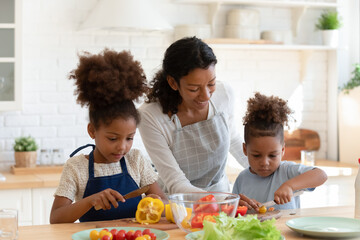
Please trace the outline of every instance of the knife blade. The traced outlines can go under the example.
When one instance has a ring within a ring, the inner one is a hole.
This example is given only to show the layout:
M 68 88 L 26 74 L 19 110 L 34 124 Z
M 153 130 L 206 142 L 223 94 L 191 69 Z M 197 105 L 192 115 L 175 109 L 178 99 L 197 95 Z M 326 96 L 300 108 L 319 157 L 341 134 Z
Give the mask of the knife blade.
M 125 198 L 123 199 L 128 199 L 133 198 L 139 196 L 144 193 L 145 193 L 149 190 L 150 186 L 149 185 L 145 185 L 147 186 L 142 187 L 130 192 L 123 196 Z M 102 207 L 99 205 L 94 206 L 95 210 L 100 210 Z
M 269 201 L 264 203 L 263 202 L 261 206 L 270 207 L 277 204 L 273 199 L 272 201 Z M 293 198 L 294 197 L 298 196 L 304 193 L 304 190 L 300 190 L 302 191 L 298 191 L 293 194 Z

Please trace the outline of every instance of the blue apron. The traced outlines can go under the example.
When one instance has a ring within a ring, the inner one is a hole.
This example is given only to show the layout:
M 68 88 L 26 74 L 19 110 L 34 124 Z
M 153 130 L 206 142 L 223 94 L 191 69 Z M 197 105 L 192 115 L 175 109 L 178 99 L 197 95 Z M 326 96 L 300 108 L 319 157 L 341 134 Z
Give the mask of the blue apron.
M 139 188 L 137 184 L 129 174 L 127 170 L 125 159 L 124 157 L 120 160 L 120 164 L 122 171 L 122 173 L 109 176 L 94 177 L 94 161 L 93 152 L 96 146 L 88 143 L 87 145 L 80 147 L 73 152 L 70 156 L 71 157 L 81 150 L 92 145 L 93 149 L 89 155 L 89 177 L 83 197 L 83 198 L 97 193 L 108 188 L 118 191 L 120 194 L 124 195 L 130 192 Z M 92 208 L 81 217 L 79 218 L 80 222 L 95 221 L 111 220 L 123 218 L 130 218 L 135 217 L 137 206 L 140 200 L 141 200 L 141 196 L 129 199 L 124 203 L 119 201 L 119 205 L 116 209 L 111 204 L 111 209 L 107 210 L 95 210 L 94 207 Z

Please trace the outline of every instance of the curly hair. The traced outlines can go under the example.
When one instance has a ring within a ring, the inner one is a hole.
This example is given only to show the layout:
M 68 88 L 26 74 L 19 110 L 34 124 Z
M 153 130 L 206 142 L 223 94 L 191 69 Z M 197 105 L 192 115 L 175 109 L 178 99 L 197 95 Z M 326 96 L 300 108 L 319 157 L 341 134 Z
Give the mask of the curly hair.
M 147 102 L 159 102 L 162 107 L 163 113 L 167 114 L 170 112 L 173 114 L 177 113 L 178 109 L 178 105 L 183 101 L 178 91 L 173 90 L 168 83 L 167 78 L 170 75 L 177 83 L 180 87 L 180 79 L 184 76 L 188 75 L 191 71 L 197 68 L 206 69 L 211 65 L 215 65 L 217 61 L 212 49 L 205 43 L 201 40 L 195 37 L 189 37 L 178 40 L 169 46 L 165 53 L 162 65 L 162 69 L 156 73 L 154 78 L 150 83 L 151 89 L 147 96 Z
M 245 127 L 244 132 L 244 140 L 247 145 L 250 141 L 250 137 L 258 137 L 267 136 L 278 137 L 283 145 L 284 139 L 284 124 L 288 125 L 289 115 L 293 112 L 287 105 L 287 101 L 284 100 L 278 97 L 272 96 L 269 97 L 256 92 L 254 98 L 250 98 L 247 102 L 248 103 L 246 115 L 243 119 L 243 123 Z
M 139 61 L 134 61 L 132 55 L 127 51 L 118 52 L 106 49 L 100 53 L 94 55 L 87 52 L 79 56 L 79 63 L 76 69 L 70 71 L 69 80 L 74 79 L 76 87 L 74 94 L 77 95 L 77 101 L 80 105 L 89 107 L 89 118 L 91 123 L 98 127 L 100 123 L 109 124 L 115 119 L 119 117 L 126 119 L 133 117 L 139 124 L 140 117 L 132 100 L 138 100 L 147 90 L 146 77 Z

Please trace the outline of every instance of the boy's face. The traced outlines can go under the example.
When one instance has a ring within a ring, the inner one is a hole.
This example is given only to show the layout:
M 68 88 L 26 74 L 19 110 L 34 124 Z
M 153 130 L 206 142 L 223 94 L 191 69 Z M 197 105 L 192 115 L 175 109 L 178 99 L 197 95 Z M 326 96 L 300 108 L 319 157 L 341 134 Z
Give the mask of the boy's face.
M 277 170 L 279 166 L 285 150 L 285 146 L 281 143 L 278 137 L 264 136 L 266 137 L 251 137 L 249 144 L 243 144 L 243 149 L 244 153 L 248 158 L 249 163 L 251 172 L 258 175 L 262 177 L 266 177 L 270 175 Z
M 94 154 L 95 162 L 100 163 L 105 163 L 118 162 L 131 148 L 133 143 L 133 139 L 136 132 L 136 122 L 134 118 L 130 117 L 131 118 L 125 119 L 120 118 L 114 119 L 109 125 L 101 124 L 96 130 L 91 123 L 88 126 L 88 131 L 90 136 L 95 140 L 96 148 Z

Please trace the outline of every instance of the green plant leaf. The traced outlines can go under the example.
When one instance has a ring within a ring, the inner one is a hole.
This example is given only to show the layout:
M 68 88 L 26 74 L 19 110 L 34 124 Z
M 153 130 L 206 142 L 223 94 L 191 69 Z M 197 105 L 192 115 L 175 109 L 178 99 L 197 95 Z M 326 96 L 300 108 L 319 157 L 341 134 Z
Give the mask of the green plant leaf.
M 342 22 L 340 17 L 339 16 L 337 11 L 333 11 L 327 10 L 328 11 L 324 11 L 318 19 L 318 21 L 315 26 L 317 29 L 322 30 L 331 30 L 340 28 L 342 26 Z
M 342 92 L 343 90 L 345 94 L 348 94 L 350 90 L 358 86 L 360 86 L 360 65 L 358 62 L 355 66 L 354 70 L 352 72 L 353 77 L 346 83 L 341 87 L 339 88 Z
M 13 147 L 14 151 L 18 152 L 25 151 L 35 151 L 38 149 L 38 145 L 36 144 L 35 139 L 30 136 L 26 137 L 20 137 L 15 139 L 15 143 Z

